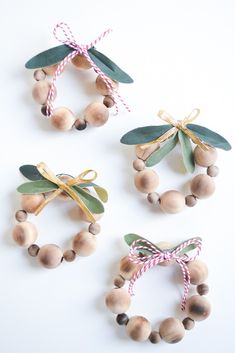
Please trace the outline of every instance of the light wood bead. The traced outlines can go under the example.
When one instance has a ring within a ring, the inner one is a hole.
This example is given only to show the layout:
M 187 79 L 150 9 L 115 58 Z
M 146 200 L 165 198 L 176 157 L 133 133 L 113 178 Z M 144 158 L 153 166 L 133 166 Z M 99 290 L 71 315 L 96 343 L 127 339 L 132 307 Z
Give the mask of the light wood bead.
M 210 177 L 214 177 L 218 176 L 219 172 L 219 168 L 217 166 L 213 165 L 209 166 L 207 169 L 207 173 Z
M 165 342 L 173 344 L 174 343 L 176 343 L 182 340 L 184 336 L 185 332 L 184 327 L 181 321 L 175 318 L 171 317 L 166 319 L 160 324 L 159 332 L 161 337 Z
M 133 274 L 137 272 L 139 270 L 140 266 L 140 265 L 133 263 L 135 262 L 130 261 L 128 256 L 126 256 L 121 259 L 119 267 L 119 272 L 122 277 L 126 280 L 130 280 L 132 278 Z
M 200 199 L 207 198 L 211 196 L 214 193 L 215 189 L 215 183 L 213 179 L 209 176 L 205 174 L 199 174 L 192 179 L 191 184 L 191 191 L 193 195 Z
M 121 275 L 117 275 L 119 276 L 115 277 L 114 282 L 113 282 L 116 287 L 120 288 L 124 286 L 125 284 L 125 280 Z
M 182 322 L 184 326 L 185 330 L 190 330 L 194 328 L 195 324 L 194 320 L 188 317 L 186 318 L 182 321 Z
M 83 210 L 79 207 L 78 208 L 78 215 L 79 219 L 80 219 L 86 222 L 90 223 L 90 219 L 89 221 L 88 217 Z M 99 213 L 101 214 L 93 214 L 93 216 L 96 222 L 100 220 L 102 217 L 104 213 Z
M 49 81 L 47 80 L 41 80 L 43 81 L 39 81 L 34 84 L 32 92 L 32 95 L 34 99 L 38 104 L 43 105 L 46 103 L 50 88 L 51 85 Z
M 94 235 L 96 235 L 100 233 L 101 229 L 101 227 L 99 223 L 95 223 L 93 224 L 91 223 L 88 229 L 88 231 Z
M 75 121 L 75 117 L 72 112 L 68 109 L 64 107 L 62 107 L 54 110 L 52 115 L 51 118 L 51 123 L 53 127 L 59 130 L 63 131 L 67 131 L 71 129 Z
M 158 187 L 159 183 L 159 177 L 157 173 L 153 170 L 151 169 L 145 169 L 135 174 L 134 181 L 136 187 L 140 192 L 148 194 L 154 192 L 157 187 Z
M 109 111 L 107 107 L 103 104 L 99 102 L 95 102 L 90 104 L 89 104 L 86 108 L 84 112 L 84 118 L 90 125 L 94 126 L 99 127 L 105 124 L 107 121 L 109 117 Z
M 190 283 L 196 285 L 202 284 L 207 278 L 208 276 L 208 268 L 206 264 L 200 260 L 197 259 L 197 260 L 192 261 L 187 263 L 187 266 L 190 273 Z
M 145 165 L 144 161 L 140 159 L 137 159 L 133 161 L 133 168 L 137 171 L 141 171 L 145 169 Z
M 218 154 L 216 149 L 211 147 L 207 150 L 204 150 L 198 146 L 196 146 L 196 148 L 194 150 L 194 155 L 195 163 L 203 167 L 208 167 L 212 165 L 216 162 Z
M 70 262 L 74 261 L 76 257 L 76 252 L 75 254 L 74 250 L 70 249 L 68 250 L 67 250 L 63 253 L 63 257 L 65 261 Z
M 41 247 L 38 253 L 38 259 L 41 265 L 46 268 L 51 269 L 58 267 L 62 261 L 63 255 L 61 248 L 54 244 L 48 244 Z
M 145 161 L 152 153 L 158 149 L 159 149 L 160 145 L 159 143 L 155 143 L 157 144 L 152 144 L 148 147 L 143 149 L 142 146 L 143 145 L 136 145 L 135 148 L 135 152 L 137 157 Z
M 97 245 L 96 237 L 89 232 L 87 231 L 80 231 L 73 239 L 73 243 L 72 247 L 74 251 L 75 251 L 77 255 L 84 257 L 92 255 L 95 252 Z
M 170 191 L 167 191 L 160 196 L 160 200 L 159 205 L 160 203 L 160 208 L 165 212 L 170 214 L 174 214 L 180 212 L 184 209 L 185 205 L 185 198 L 183 194 L 177 191 L 173 190 L 168 190 Z
M 103 100 L 103 104 L 108 108 L 112 108 L 113 107 L 115 103 L 112 97 L 113 96 L 106 95 Z
M 151 192 L 153 193 L 149 193 L 147 196 L 147 199 L 149 203 L 153 205 L 157 205 L 159 202 L 160 195 L 157 193 L 155 192 Z
M 40 249 L 40 248 L 37 244 L 33 244 L 29 246 L 28 250 L 28 254 L 33 257 L 36 257 L 37 256 Z
M 209 286 L 205 283 L 201 283 L 203 284 L 199 284 L 197 287 L 197 290 L 198 294 L 202 296 L 203 295 L 207 295 L 209 292 Z
M 145 341 L 148 339 L 151 333 L 151 327 L 150 323 L 147 319 L 142 316 L 134 316 L 130 318 L 126 326 L 126 330 L 127 334 L 132 340 L 140 342 Z
M 22 194 L 21 197 L 21 205 L 22 209 L 29 213 L 34 213 L 36 210 L 44 200 L 45 199 L 43 194 Z
M 159 247 L 162 250 L 166 250 L 171 248 L 174 246 L 170 243 L 165 241 L 160 241 L 162 242 L 159 242 L 156 244 L 158 248 Z M 173 264 L 175 262 L 173 261 L 164 261 L 160 263 L 159 262 L 159 266 L 168 266 Z
M 193 207 L 197 204 L 197 200 L 195 196 L 193 195 L 187 195 L 185 198 L 185 202 L 188 207 Z
M 210 303 L 208 301 L 204 296 L 196 295 L 193 296 L 187 299 L 185 309 L 185 311 L 190 318 L 196 321 L 200 321 L 204 320 L 210 315 L 211 309 Z
M 12 234 L 14 241 L 20 246 L 24 247 L 28 247 L 34 243 L 36 241 L 37 237 L 37 230 L 35 226 L 31 223 L 26 221 L 25 222 L 21 222 L 15 225 L 13 229 Z
M 19 222 L 23 222 L 27 220 L 27 212 L 24 210 L 18 210 L 15 214 L 15 219 Z
M 161 341 L 161 337 L 159 333 L 160 332 L 153 330 L 155 331 L 152 331 L 149 337 L 149 341 L 154 344 L 156 344 L 160 342 Z
M 105 301 L 107 307 L 112 313 L 119 314 L 126 312 L 130 306 L 131 302 L 131 298 L 129 293 L 128 292 L 125 288 L 115 288 L 111 290 L 110 290 L 106 296 Z
M 36 81 L 40 81 L 45 79 L 46 78 L 46 74 L 43 70 L 39 69 L 37 70 L 35 70 L 34 74 L 34 78 Z
M 82 69 L 86 70 L 91 68 L 91 64 L 90 63 L 87 59 L 87 58 L 82 55 L 79 54 L 72 59 L 72 63 L 74 64 L 77 69 Z
M 44 67 L 43 70 L 46 74 L 46 75 L 51 76 L 53 76 L 55 73 L 57 69 L 58 65 L 59 64 L 55 64 L 47 67 Z
M 100 75 L 96 77 L 96 88 L 99 93 L 104 96 L 110 95 L 112 92 L 109 87 L 108 88 L 106 84 Z M 110 81 L 113 88 L 116 89 L 118 88 L 118 82 L 113 80 L 109 78 Z
M 74 126 L 76 130 L 77 129 L 78 131 L 82 131 L 82 130 L 86 129 L 87 125 L 87 123 L 84 119 L 78 118 L 75 120 Z

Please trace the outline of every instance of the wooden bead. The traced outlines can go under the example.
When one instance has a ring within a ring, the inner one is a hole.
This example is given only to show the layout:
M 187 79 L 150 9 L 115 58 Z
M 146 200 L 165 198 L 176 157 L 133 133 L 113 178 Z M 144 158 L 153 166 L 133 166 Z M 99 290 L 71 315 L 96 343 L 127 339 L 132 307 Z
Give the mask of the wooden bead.
M 62 107 L 54 110 L 52 115 L 51 118 L 51 123 L 53 127 L 59 130 L 63 131 L 67 131 L 71 129 L 75 121 L 75 118 L 72 112 L 68 109 L 64 107 Z
M 57 245 L 53 244 L 48 244 L 41 247 L 38 253 L 38 259 L 42 266 L 43 266 L 46 268 L 51 269 L 55 268 L 61 264 L 63 257 L 63 253 L 61 249 Z
M 207 300 L 204 296 L 196 295 L 193 296 L 187 299 L 185 309 L 185 311 L 190 318 L 196 321 L 200 321 L 204 320 L 210 315 L 211 309 L 210 303 Z
M 86 70 L 91 68 L 91 64 L 90 63 L 87 59 L 87 58 L 82 55 L 79 54 L 72 59 L 72 63 L 77 67 L 75 68 L 82 69 Z
M 219 168 L 217 166 L 213 165 L 211 167 L 210 165 L 207 169 L 207 175 L 211 176 L 209 177 L 214 177 L 218 176 L 219 172 Z
M 43 70 L 48 76 L 53 76 L 55 73 L 57 69 L 58 65 L 59 64 L 55 64 L 47 67 L 44 67 Z
M 107 308 L 112 312 L 116 314 L 120 314 L 123 313 L 128 310 L 129 306 L 130 308 L 131 300 L 130 295 L 126 289 L 122 288 L 115 288 L 111 290 L 110 290 L 106 296 L 105 301 Z
M 90 222 L 90 221 L 85 213 L 79 206 L 78 208 L 78 215 L 79 219 L 83 220 L 83 221 L 91 223 Z M 95 219 L 95 221 L 99 221 L 102 218 L 103 214 L 104 213 L 99 213 L 101 214 L 93 214 L 93 216 Z
M 128 256 L 126 256 L 122 258 L 120 262 L 119 271 L 120 275 L 126 280 L 130 280 L 132 278 L 133 274 L 137 272 L 140 267 L 140 265 L 133 263 L 135 262 L 130 261 Z
M 51 85 L 49 81 L 45 80 L 41 81 L 36 82 L 34 86 L 32 91 L 32 95 L 35 101 L 41 105 L 43 105 L 46 103 L 48 95 L 50 88 Z
M 118 276 L 114 279 L 114 285 L 118 288 L 120 288 L 124 286 L 125 284 L 125 279 L 120 275 Z
M 208 276 L 208 269 L 206 264 L 200 260 L 193 260 L 195 261 L 188 262 L 187 265 L 188 269 L 190 273 L 190 283 L 196 285 L 202 284 L 207 278 Z
M 146 341 L 149 337 L 151 333 L 151 327 L 150 323 L 147 319 L 142 316 L 134 316 L 130 318 L 126 326 L 127 335 L 132 339 L 135 341 L 140 341 L 138 342 Z
M 197 200 L 195 196 L 193 195 L 187 195 L 185 198 L 185 202 L 188 207 L 193 207 L 197 204 Z
M 109 87 L 108 88 L 105 82 L 101 76 L 99 74 L 96 79 L 96 88 L 99 93 L 104 96 L 110 95 L 111 91 Z M 116 89 L 118 88 L 118 82 L 113 80 L 109 78 L 110 81 L 113 88 Z
M 140 192 L 145 193 L 151 193 L 155 191 L 159 184 L 159 177 L 157 173 L 153 170 L 149 169 L 145 169 L 135 174 L 134 181 L 136 187 Z
M 28 247 L 36 241 L 37 237 L 37 230 L 35 226 L 31 223 L 26 221 L 19 223 L 14 226 L 12 234 L 14 241 L 20 246 L 24 247 Z
M 91 223 L 88 229 L 88 230 L 91 234 L 96 235 L 100 233 L 101 229 L 101 228 L 100 224 L 96 223 L 93 224 Z
M 73 250 L 69 249 L 71 250 L 67 250 L 63 253 L 63 257 L 65 261 L 70 262 L 74 261 L 76 257 L 76 252 L 75 254 L 74 250 Z
M 182 211 L 185 206 L 185 198 L 183 194 L 177 191 L 173 190 L 169 190 L 161 195 L 159 203 L 160 203 L 160 208 L 165 212 L 170 214 L 174 214 Z
M 209 292 L 209 286 L 205 283 L 203 283 L 197 286 L 197 291 L 199 295 L 207 295 Z
M 154 344 L 156 344 L 160 342 L 161 341 L 161 337 L 158 331 L 152 331 L 149 337 L 149 341 Z
M 39 69 L 38 69 L 34 71 L 34 79 L 37 81 L 41 81 L 45 79 L 46 78 L 46 74 L 43 70 Z
M 35 244 L 33 244 L 29 246 L 28 250 L 28 254 L 33 257 L 36 257 L 40 249 L 41 248 L 37 245 Z
M 74 126 L 77 130 L 81 131 L 85 129 L 86 129 L 87 125 L 87 123 L 84 119 L 78 118 L 77 118 L 74 124 Z
M 166 319 L 160 324 L 159 332 L 161 337 L 165 342 L 170 343 L 176 343 L 182 340 L 184 336 L 185 332 L 184 327 L 181 321 L 175 318 L 171 317 Z
M 46 105 L 42 105 L 41 108 L 41 112 L 43 116 L 47 116 L 47 106 Z
M 149 193 L 147 196 L 147 199 L 149 203 L 153 205 L 157 205 L 159 201 L 160 195 L 158 193 L 154 192 L 151 192 L 153 193 Z
M 73 244 L 72 246 L 77 255 L 85 257 L 85 256 L 89 256 L 95 252 L 97 245 L 96 237 L 89 232 L 87 231 L 80 231 L 73 239 Z
M 27 217 L 27 212 L 24 210 L 18 210 L 15 214 L 15 218 L 18 222 L 22 222 L 26 221 Z
M 109 115 L 109 111 L 107 107 L 101 103 L 97 102 L 95 102 L 90 104 L 86 107 L 86 108 L 84 112 L 84 118 L 90 125 L 94 126 L 99 127 L 103 125 L 107 122 Z
M 193 195 L 200 199 L 207 198 L 211 196 L 214 193 L 215 189 L 215 183 L 213 179 L 209 176 L 205 174 L 199 174 L 192 179 L 191 184 L 191 191 Z
M 133 161 L 133 168 L 137 171 L 141 171 L 145 169 L 145 165 L 144 161 L 140 159 L 137 159 Z
M 36 210 L 44 200 L 45 199 L 43 194 L 25 194 L 21 195 L 21 206 L 26 212 L 30 213 L 34 213 Z
M 120 314 L 118 314 L 116 318 L 117 323 L 120 325 L 126 325 L 128 323 L 129 319 L 129 317 L 124 313 Z
M 103 100 L 103 104 L 108 108 L 109 108 L 113 107 L 115 103 L 112 97 L 108 95 L 106 95 Z
M 182 322 L 184 326 L 185 330 L 190 330 L 194 328 L 195 324 L 194 320 L 190 319 L 192 318 L 186 317 L 188 318 L 185 318 Z
M 137 145 L 135 146 L 135 150 L 136 156 L 140 159 L 144 160 L 144 161 L 155 151 L 160 147 L 160 144 L 158 143 L 154 144 L 152 144 L 148 147 L 146 148 L 142 148 L 143 145 Z
M 212 165 L 216 162 L 217 158 L 217 151 L 214 147 L 213 149 L 212 147 L 207 150 L 204 150 L 198 146 L 196 146 L 196 148 L 194 150 L 194 155 L 195 163 L 203 167 L 208 167 Z
M 158 247 L 162 250 L 165 250 L 170 249 L 174 246 L 170 243 L 165 241 L 160 241 L 162 242 L 159 242 L 155 245 Z M 173 264 L 175 262 L 173 261 L 164 261 L 160 263 L 159 262 L 159 266 L 168 266 Z

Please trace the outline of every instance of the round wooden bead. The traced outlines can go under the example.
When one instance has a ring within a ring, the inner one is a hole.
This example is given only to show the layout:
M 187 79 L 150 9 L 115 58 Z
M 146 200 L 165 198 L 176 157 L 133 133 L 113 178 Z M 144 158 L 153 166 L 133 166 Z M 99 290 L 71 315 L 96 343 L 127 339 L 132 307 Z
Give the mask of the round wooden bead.
M 155 191 L 159 184 L 159 177 L 157 173 L 153 170 L 149 169 L 145 169 L 135 174 L 135 178 L 134 179 L 135 185 L 138 190 L 143 193 L 151 193 Z
M 44 67 L 43 70 L 48 76 L 53 76 L 55 73 L 57 69 L 58 65 L 59 64 L 55 64 L 47 67 Z
M 76 66 L 76 68 L 80 69 L 84 69 L 86 70 L 91 68 L 91 64 L 90 63 L 87 59 L 87 58 L 82 55 L 79 54 L 72 59 L 72 63 Z
M 149 337 L 149 341 L 154 344 L 156 344 L 160 342 L 161 341 L 161 337 L 158 331 L 152 331 Z
M 188 269 L 190 273 L 190 283 L 196 285 L 202 284 L 207 278 L 208 276 L 208 269 L 206 264 L 200 260 L 193 260 L 195 261 L 188 262 L 187 265 Z
M 31 223 L 26 221 L 19 223 L 14 226 L 12 234 L 14 240 L 19 246 L 28 247 L 36 241 L 37 237 L 37 230 L 35 226 Z
M 110 94 L 111 92 L 110 88 L 108 87 L 103 79 L 99 74 L 96 79 L 96 88 L 99 93 L 104 96 L 106 96 Z M 118 82 L 116 81 L 114 81 L 109 78 L 110 81 L 113 88 L 116 89 L 118 88 Z
M 96 237 L 89 232 L 87 231 L 80 231 L 73 239 L 73 246 L 72 244 L 73 249 L 77 255 L 85 257 L 85 256 L 89 256 L 95 252 L 97 245 Z
M 67 250 L 63 253 L 63 257 L 65 261 L 70 262 L 74 261 L 76 257 L 76 252 L 75 254 L 74 250 L 73 250 L 69 249 L 71 250 Z
M 205 283 L 203 283 L 197 286 L 197 291 L 199 295 L 207 295 L 209 292 L 209 286 Z
M 61 249 L 57 245 L 53 244 L 48 244 L 41 247 L 38 253 L 38 259 L 42 266 L 43 266 L 46 268 L 51 269 L 55 268 L 60 265 L 61 262 L 63 258 L 63 253 Z
M 36 210 L 44 200 L 45 199 L 43 194 L 25 194 L 21 195 L 21 206 L 26 212 L 30 213 L 34 213 Z
M 125 288 L 115 288 L 111 290 L 110 290 L 106 296 L 105 301 L 107 308 L 112 312 L 116 314 L 120 314 L 125 312 L 126 311 L 127 311 L 130 306 L 131 302 L 130 294 L 128 292 Z
M 100 233 L 101 229 L 101 227 L 99 223 L 96 223 L 92 224 L 92 222 L 89 226 L 88 230 L 91 234 L 96 235 Z
M 160 196 L 160 200 L 159 202 L 160 204 L 160 208 L 165 212 L 170 214 L 174 214 L 179 212 L 182 211 L 185 206 L 185 198 L 183 194 L 177 191 L 173 190 L 168 190 L 170 191 L 167 191 Z
M 115 103 L 112 97 L 108 95 L 106 95 L 103 100 L 103 104 L 108 108 L 109 108 L 113 107 Z
M 193 207 L 197 204 L 197 200 L 195 196 L 193 195 L 187 195 L 185 198 L 185 202 L 188 207 Z
M 75 118 L 72 112 L 68 109 L 64 107 L 61 107 L 54 110 L 52 115 L 51 118 L 51 123 L 53 127 L 59 130 L 63 131 L 67 131 L 71 129 L 75 121 Z
M 46 74 L 43 70 L 39 69 L 37 70 L 35 70 L 34 73 L 34 78 L 36 81 L 40 81 L 45 79 L 46 78 Z
M 193 195 L 200 199 L 207 198 L 211 196 L 214 193 L 215 189 L 215 183 L 213 179 L 209 176 L 205 174 L 199 174 L 192 179 L 191 184 L 191 191 Z
M 98 102 L 94 102 L 94 103 L 89 104 L 86 108 L 84 112 L 84 118 L 90 125 L 94 126 L 99 127 L 103 125 L 107 122 L 109 115 L 109 111 L 107 107 L 103 104 Z
M 187 299 L 185 309 L 185 311 L 190 318 L 196 321 L 200 321 L 204 320 L 210 315 L 211 309 L 210 303 L 207 300 L 204 296 L 196 295 L 193 296 Z
M 50 88 L 51 85 L 49 81 L 45 80 L 40 81 L 36 82 L 34 86 L 32 91 L 32 95 L 35 101 L 41 105 L 43 105 L 46 103 L 48 95 Z
M 212 147 L 207 150 L 204 150 L 198 146 L 196 146 L 196 148 L 194 150 L 194 155 L 195 163 L 203 167 L 208 167 L 212 165 L 216 162 L 217 158 L 217 151 L 214 147 L 213 149 Z
M 162 250 L 166 250 L 171 248 L 174 246 L 170 243 L 165 241 L 160 241 L 162 242 L 159 242 L 156 244 L 158 248 L 159 247 Z M 175 262 L 173 261 L 164 261 L 158 264 L 160 266 L 168 266 L 173 264 Z
M 134 316 L 130 318 L 126 326 L 127 335 L 132 339 L 135 341 L 140 341 L 138 342 L 146 341 L 149 337 L 151 333 L 151 327 L 150 323 L 147 319 L 142 316 Z
M 133 168 L 137 171 L 141 171 L 145 169 L 145 165 L 144 161 L 140 159 L 137 159 L 133 161 Z
M 137 145 L 135 146 L 135 150 L 136 156 L 140 159 L 144 160 L 144 161 L 155 151 L 160 147 L 160 145 L 159 143 L 155 143 L 155 144 L 148 145 L 150 146 L 146 148 L 142 148 L 143 145 Z
M 41 106 L 41 111 L 42 115 L 47 116 L 47 108 L 46 104 Z
M 128 323 L 129 319 L 129 317 L 124 313 L 120 314 L 118 314 L 116 318 L 117 323 L 120 325 L 126 325 Z
M 182 322 L 184 326 L 185 330 L 190 330 L 194 328 L 195 324 L 194 320 L 188 317 L 186 318 L 182 321 Z
M 219 172 L 219 168 L 217 166 L 213 165 L 212 165 L 208 167 L 207 170 L 207 175 L 211 176 L 209 177 L 214 177 L 218 176 Z
M 18 210 L 15 214 L 15 218 L 18 222 L 22 222 L 26 221 L 27 217 L 27 212 L 24 210 Z
M 154 192 L 151 192 L 153 193 L 149 193 L 147 196 L 147 199 L 149 203 L 153 205 L 157 205 L 159 201 L 160 195 L 158 193 Z
M 77 130 L 81 131 L 85 129 L 86 129 L 87 125 L 87 123 L 84 119 L 78 118 L 77 118 L 74 124 L 74 126 Z
M 35 244 L 33 244 L 29 246 L 28 250 L 28 254 L 33 257 L 36 257 L 40 249 L 41 248 L 37 245 Z
M 114 279 L 114 285 L 119 288 L 123 287 L 125 283 L 125 279 L 120 275 L 118 276 Z
M 181 341 L 184 336 L 185 332 L 184 327 L 181 321 L 175 318 L 171 317 L 166 319 L 160 324 L 159 332 L 162 339 L 168 343 L 176 343 L 180 341 Z
M 133 274 L 137 272 L 140 267 L 139 265 L 134 263 L 135 262 L 130 261 L 128 256 L 126 256 L 121 259 L 119 267 L 119 272 L 122 277 L 126 280 L 130 280 L 132 278 Z

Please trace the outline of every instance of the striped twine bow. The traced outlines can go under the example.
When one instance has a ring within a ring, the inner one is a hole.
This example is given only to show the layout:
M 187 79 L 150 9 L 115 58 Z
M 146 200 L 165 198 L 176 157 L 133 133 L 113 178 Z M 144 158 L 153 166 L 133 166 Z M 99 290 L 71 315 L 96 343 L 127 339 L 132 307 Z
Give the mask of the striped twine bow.
M 146 272 L 153 267 L 165 261 L 174 261 L 179 264 L 182 271 L 184 284 L 184 291 L 181 302 L 181 309 L 184 310 L 189 289 L 190 285 L 190 274 L 187 265 L 187 263 L 196 259 L 199 254 L 201 250 L 202 242 L 200 238 L 192 238 L 182 243 L 177 246 L 172 250 L 162 250 L 152 243 L 144 239 L 138 239 L 132 243 L 129 253 L 129 258 L 133 263 L 143 265 L 132 277 L 130 281 L 128 290 L 131 295 L 133 295 L 133 287 L 137 279 L 138 279 Z M 196 253 L 194 256 L 189 256 L 185 254 L 180 254 L 183 250 L 191 244 L 195 245 Z M 141 255 L 141 250 L 147 250 L 152 254 L 144 256 Z
M 130 109 L 118 92 L 112 85 L 112 80 L 106 76 L 94 62 L 93 62 L 88 53 L 88 50 L 96 45 L 97 43 L 111 32 L 111 28 L 105 31 L 98 37 L 92 42 L 86 45 L 80 44 L 76 41 L 74 36 L 69 26 L 66 23 L 62 22 L 56 25 L 53 31 L 54 37 L 60 42 L 74 49 L 74 50 L 66 56 L 59 64 L 53 77 L 50 89 L 48 95 L 46 105 L 46 114 L 49 118 L 53 112 L 53 101 L 55 97 L 55 83 L 58 77 L 63 71 L 65 67 L 73 58 L 79 54 L 83 55 L 88 61 L 95 72 L 100 75 L 109 91 L 112 98 L 114 102 L 116 110 L 116 114 L 118 114 L 118 109 L 117 98 L 121 102 L 128 112 L 130 112 Z M 60 29 L 63 33 L 63 37 L 58 36 L 58 32 Z

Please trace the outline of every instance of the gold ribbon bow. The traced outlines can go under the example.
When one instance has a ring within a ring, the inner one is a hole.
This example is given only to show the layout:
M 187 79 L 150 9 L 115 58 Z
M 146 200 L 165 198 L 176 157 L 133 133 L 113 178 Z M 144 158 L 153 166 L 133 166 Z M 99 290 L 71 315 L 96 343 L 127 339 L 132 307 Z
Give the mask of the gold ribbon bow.
M 158 111 L 158 117 L 172 126 L 173 127 L 159 137 L 155 139 L 154 140 L 142 145 L 141 148 L 144 149 L 148 148 L 151 144 L 161 143 L 165 141 L 175 134 L 178 130 L 180 130 L 188 136 L 193 142 L 195 144 L 199 146 L 204 150 L 208 150 L 209 146 L 201 141 L 201 139 L 196 136 L 190 129 L 188 129 L 186 125 L 192 122 L 197 118 L 201 111 L 197 108 L 193 109 L 191 113 L 187 117 L 182 120 L 176 120 L 169 114 L 163 110 Z
M 70 186 L 78 185 L 84 183 L 89 183 L 95 180 L 97 176 L 97 172 L 93 170 L 87 170 L 80 174 L 75 178 L 71 177 L 65 182 L 55 175 L 43 161 L 37 165 L 38 172 L 46 179 L 57 185 L 58 189 L 51 193 L 40 205 L 35 211 L 35 215 L 38 215 L 47 204 L 63 192 L 66 192 L 78 205 L 86 215 L 91 222 L 94 223 L 96 222 L 94 217 L 92 213 L 80 198 L 78 194 Z M 85 178 L 90 172 L 94 174 L 89 178 Z

